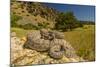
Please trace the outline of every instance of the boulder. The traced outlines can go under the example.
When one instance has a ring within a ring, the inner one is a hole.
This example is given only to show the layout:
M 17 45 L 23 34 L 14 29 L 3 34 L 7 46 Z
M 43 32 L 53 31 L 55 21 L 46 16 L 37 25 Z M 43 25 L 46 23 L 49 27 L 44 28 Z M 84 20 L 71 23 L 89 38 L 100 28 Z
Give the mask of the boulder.
M 11 32 L 11 37 L 16 37 L 16 33 L 15 32 Z

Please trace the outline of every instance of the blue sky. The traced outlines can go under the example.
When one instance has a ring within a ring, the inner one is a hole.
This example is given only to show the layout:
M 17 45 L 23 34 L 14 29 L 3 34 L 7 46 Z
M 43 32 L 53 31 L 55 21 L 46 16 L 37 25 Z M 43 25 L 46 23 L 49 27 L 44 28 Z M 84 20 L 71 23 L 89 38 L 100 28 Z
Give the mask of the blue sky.
M 66 4 L 59 4 L 49 3 L 45 3 L 45 5 L 47 5 L 49 7 L 55 8 L 57 10 L 63 12 L 69 11 L 73 11 L 74 13 L 74 14 L 78 20 L 87 21 L 95 21 L 95 6 L 82 5 L 78 5 Z

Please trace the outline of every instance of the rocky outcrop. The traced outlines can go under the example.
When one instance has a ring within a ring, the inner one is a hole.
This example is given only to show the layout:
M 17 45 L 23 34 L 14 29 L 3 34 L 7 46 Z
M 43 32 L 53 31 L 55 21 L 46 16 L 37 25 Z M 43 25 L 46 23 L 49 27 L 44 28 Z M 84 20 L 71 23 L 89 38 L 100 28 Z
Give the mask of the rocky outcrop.
M 73 49 L 71 45 L 62 38 L 59 38 L 59 39 L 55 37 L 54 32 L 52 35 L 52 39 L 50 33 L 48 37 L 46 35 L 46 40 L 44 35 L 42 38 L 41 39 L 41 34 L 42 34 L 43 36 L 44 32 L 43 34 L 41 33 L 40 35 L 40 32 L 43 32 L 43 31 L 46 32 L 45 35 L 49 31 L 45 30 L 42 30 L 40 31 L 36 31 L 32 32 L 27 35 L 27 39 L 19 38 L 16 36 L 11 37 L 11 64 L 14 65 L 25 65 L 40 64 L 53 64 L 60 63 L 75 62 L 84 61 L 84 60 L 75 54 L 75 50 Z M 23 47 L 24 45 L 24 49 Z

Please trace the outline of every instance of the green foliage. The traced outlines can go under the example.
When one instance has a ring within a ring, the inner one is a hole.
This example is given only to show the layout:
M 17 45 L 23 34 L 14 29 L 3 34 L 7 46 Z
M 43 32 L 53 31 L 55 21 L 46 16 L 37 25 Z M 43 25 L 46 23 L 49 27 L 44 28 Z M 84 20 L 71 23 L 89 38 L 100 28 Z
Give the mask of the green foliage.
M 80 21 L 82 24 L 87 25 L 95 25 L 95 22 L 91 21 Z
M 65 31 L 69 29 L 71 30 L 78 27 L 82 27 L 82 24 L 78 22 L 78 21 L 74 15 L 73 12 L 65 12 L 67 13 L 63 13 L 59 14 L 59 16 L 57 20 L 56 19 L 57 23 L 55 24 L 55 28 L 59 30 Z
M 66 32 L 64 32 L 65 38 L 65 39 L 68 43 L 69 41 L 72 46 L 76 51 L 77 55 L 83 58 L 88 61 L 94 61 L 95 59 L 95 25 L 85 25 L 81 28 L 75 28 L 74 30 Z M 34 30 L 25 30 L 21 28 L 11 28 L 12 33 L 13 32 L 16 32 L 17 36 L 21 38 L 26 36 L 28 32 L 32 31 L 36 31 Z M 87 27 L 85 30 L 84 27 Z
M 32 31 L 30 30 L 25 30 L 21 28 L 17 28 L 13 27 L 11 28 L 11 32 L 16 32 L 16 36 L 21 37 L 19 38 L 24 37 L 27 35 L 28 31 Z
M 32 23 L 24 24 L 25 25 L 19 24 L 19 26 L 16 22 L 21 19 L 22 19 L 22 17 L 14 14 L 11 14 L 11 27 L 15 27 L 22 28 L 26 30 L 30 30 L 35 29 L 37 30 L 43 28 L 47 28 L 49 24 L 44 22 L 42 23 L 38 23 L 38 25 L 33 25 Z M 24 20 L 23 22 L 25 22 Z
M 30 23 L 23 25 L 19 25 L 19 27 L 25 29 L 25 30 L 29 30 L 36 29 L 35 26 Z
M 45 23 L 41 24 L 43 23 L 38 23 L 38 25 L 34 25 L 30 23 L 23 25 L 18 25 L 19 28 L 22 28 L 26 30 L 34 30 L 32 29 L 38 30 L 43 28 L 47 28 L 48 27 L 48 23 L 43 22 Z
M 48 23 L 42 22 L 44 23 L 38 23 L 38 25 L 39 29 L 43 28 L 47 28 L 48 27 Z
M 18 27 L 17 23 L 16 22 L 21 19 L 22 19 L 22 17 L 14 14 L 11 14 L 11 27 Z

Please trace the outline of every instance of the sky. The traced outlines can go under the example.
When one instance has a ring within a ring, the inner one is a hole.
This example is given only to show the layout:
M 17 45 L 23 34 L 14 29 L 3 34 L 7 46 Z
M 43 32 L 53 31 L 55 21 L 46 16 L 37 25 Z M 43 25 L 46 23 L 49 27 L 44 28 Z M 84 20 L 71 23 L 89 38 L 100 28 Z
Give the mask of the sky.
M 62 12 L 73 11 L 74 13 L 74 14 L 78 20 L 83 21 L 93 21 L 94 23 L 95 19 L 95 6 L 83 5 L 78 5 L 66 4 L 62 4 L 48 3 L 43 3 L 46 5 L 49 7 L 50 7 Z

